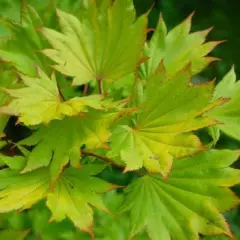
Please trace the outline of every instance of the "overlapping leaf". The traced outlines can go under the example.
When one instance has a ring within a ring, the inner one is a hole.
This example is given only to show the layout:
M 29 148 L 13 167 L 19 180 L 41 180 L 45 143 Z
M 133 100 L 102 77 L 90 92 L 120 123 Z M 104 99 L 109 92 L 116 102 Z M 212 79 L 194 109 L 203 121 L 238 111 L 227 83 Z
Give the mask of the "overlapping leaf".
M 0 87 L 11 87 L 14 85 L 12 84 L 16 84 L 17 77 L 15 73 L 8 71 L 1 71 L 0 74 Z M 0 117 L 0 138 L 3 133 L 3 131 L 5 127 L 9 117 L 1 114 Z M 7 103 L 8 100 L 9 102 L 9 96 L 5 93 L 2 91 L 0 91 L 0 106 L 1 106 Z
M 17 170 L 22 170 L 24 168 L 26 160 L 25 157 L 21 156 L 13 156 L 15 157 L 6 156 L 2 154 L 0 154 L 0 163 L 4 163 L 3 164 L 8 166 L 10 169 Z
M 47 198 L 47 205 L 52 212 L 52 216 L 51 220 L 62 221 L 67 217 L 71 219 L 77 227 L 92 234 L 91 230 L 93 219 L 93 211 L 91 205 L 103 211 L 107 211 L 101 199 L 100 194 L 109 191 L 115 187 L 115 186 L 100 179 L 92 176 L 99 174 L 107 166 L 102 164 L 89 164 L 80 169 L 67 168 L 55 184 L 53 189 L 49 187 L 50 185 L 49 170 L 46 168 L 42 168 L 29 173 L 19 174 L 11 170 L 7 173 L 1 174 L 7 170 L 0 170 L 1 181 L 7 181 L 9 185 L 2 185 L 0 193 L 0 212 L 7 212 L 13 210 L 21 210 L 29 208 L 42 199 Z
M 154 73 L 158 66 L 161 61 L 163 61 L 166 68 L 167 72 L 170 77 L 175 75 L 178 71 L 182 69 L 190 62 L 192 63 L 191 70 L 192 76 L 200 72 L 210 63 L 218 59 L 206 56 L 221 42 L 214 41 L 212 42 L 205 42 L 207 36 L 211 29 L 206 29 L 208 30 L 190 33 L 192 17 L 191 14 L 188 18 L 168 33 L 165 23 L 161 15 L 156 30 L 151 39 L 145 46 L 144 55 L 150 58 L 148 61 L 144 62 L 141 66 L 140 72 L 142 78 L 147 79 Z
M 2 89 L 6 92 L 14 99 L 7 105 L 0 108 L 0 112 L 6 114 L 19 116 L 19 121 L 24 123 L 27 125 L 34 125 L 42 123 L 47 123 L 54 119 L 62 119 L 65 115 L 69 116 L 73 116 L 77 115 L 81 112 L 86 112 L 88 106 L 94 108 L 98 109 L 102 109 L 101 102 L 101 95 L 93 95 L 85 97 L 76 97 L 71 99 L 67 101 L 62 100 L 60 95 L 56 81 L 53 76 L 51 80 L 41 69 L 38 69 L 38 77 L 34 78 L 28 77 L 24 75 L 20 75 L 26 87 L 18 89 Z
M 42 37 L 40 33 L 36 31 L 38 28 L 43 26 L 42 22 L 36 11 L 30 6 L 23 4 L 22 9 L 21 23 L 5 20 L 4 23 L 9 31 L 10 37 L 1 38 L 0 43 L 0 58 L 4 61 L 8 62 L 13 66 L 20 72 L 27 75 L 32 76 L 36 76 L 35 66 L 37 65 L 42 68 L 45 72 L 50 73 L 49 60 L 41 53 L 38 50 L 48 47 L 49 45 L 46 40 Z
M 6 212 L 14 210 L 30 208 L 34 204 L 44 198 L 48 190 L 49 186 L 49 173 L 47 169 L 41 169 L 28 173 L 21 175 L 17 172 L 10 170 L 4 170 L 6 169 L 0 171 L 1 181 L 5 182 L 1 186 L 0 197 L 0 212 Z
M 159 72 L 150 78 L 142 96 L 140 102 L 140 112 L 133 120 L 134 126 L 126 125 L 120 125 L 115 128 L 112 138 L 112 148 L 109 154 L 110 157 L 115 157 L 119 155 L 126 164 L 126 171 L 135 170 L 144 166 L 151 172 L 159 172 L 165 176 L 168 174 L 172 164 L 173 158 L 180 158 L 186 156 L 192 155 L 204 149 L 198 137 L 191 133 L 194 130 L 209 126 L 216 124 L 216 122 L 213 118 L 201 116 L 204 112 L 224 102 L 224 99 L 211 100 L 214 87 L 213 82 L 200 85 L 193 85 L 189 82 L 190 76 L 190 70 L 186 69 L 168 81 L 164 72 Z
M 220 130 L 232 137 L 238 140 L 240 140 L 240 103 L 239 105 L 240 99 L 240 83 L 238 80 L 236 83 L 236 75 L 233 67 L 224 77 L 217 86 L 214 95 L 214 99 L 218 98 L 219 97 L 223 97 L 230 98 L 230 101 L 223 105 L 218 108 L 214 109 L 208 113 L 206 114 L 212 116 L 222 123 L 217 126 Z
M 96 211 L 95 218 L 94 230 L 95 238 L 97 240 L 113 240 L 111 239 L 118 240 L 129 239 L 129 236 L 131 232 L 131 228 L 129 216 L 128 214 L 119 212 L 119 207 L 121 206 L 124 196 L 122 193 L 117 193 L 117 191 L 112 191 L 106 194 L 105 193 L 103 200 L 107 207 L 113 214 L 108 214 L 104 212 L 98 211 Z M 146 232 L 142 232 L 144 233 L 138 234 L 139 235 L 133 237 L 132 240 L 149 240 L 148 236 L 147 236 Z
M 73 84 L 80 85 L 94 79 L 99 80 L 112 81 L 131 73 L 135 70 L 139 61 L 139 55 L 145 39 L 146 32 L 147 16 L 143 15 L 135 21 L 135 12 L 132 0 L 116 0 L 111 6 L 111 1 L 105 0 L 98 3 L 94 0 L 82 1 L 78 18 L 70 14 L 58 10 L 59 21 L 62 33 L 46 28 L 42 30 L 43 34 L 47 38 L 54 48 L 44 50 L 45 54 L 57 63 L 54 67 L 63 74 L 74 77 Z
M 18 144 L 32 146 L 36 145 L 34 149 L 28 154 L 26 167 L 22 172 L 30 171 L 39 167 L 48 166 L 51 161 L 50 171 L 52 179 L 54 179 L 59 175 L 63 168 L 69 161 L 73 167 L 80 167 L 80 148 L 84 143 L 88 149 L 105 148 L 110 134 L 108 129 L 109 121 L 111 121 L 111 116 L 97 111 L 92 111 L 88 113 L 86 118 L 79 118 L 79 117 L 61 120 L 52 121 L 48 126 L 42 126 L 28 138 L 23 140 Z
M 59 178 L 52 193 L 49 193 L 47 197 L 47 205 L 50 209 L 52 213 L 52 220 L 61 221 L 67 217 L 71 219 L 76 226 L 82 230 L 89 232 L 92 236 L 92 230 L 91 230 L 93 219 L 93 211 L 91 205 L 103 211 L 107 211 L 99 195 L 101 193 L 112 190 L 114 186 L 100 179 L 93 177 L 93 175 L 97 175 L 99 173 L 104 169 L 104 165 L 92 165 L 88 164 L 90 165 L 86 165 L 81 169 L 72 169 L 72 168 L 65 170 L 64 174 Z
M 159 174 L 147 175 L 133 182 L 126 190 L 126 197 L 122 207 L 122 211 L 130 211 L 132 226 L 132 236 L 144 228 L 146 228 L 149 235 L 152 240 L 164 239 L 165 240 L 195 240 L 199 239 L 198 233 L 206 235 L 224 234 L 230 236 L 232 236 L 228 226 L 220 212 L 226 211 L 240 203 L 239 200 L 228 188 L 240 182 L 240 171 L 229 167 L 239 156 L 238 152 L 226 150 L 213 150 L 205 153 L 201 153 L 194 157 L 184 159 L 174 162 L 173 169 L 166 182 Z

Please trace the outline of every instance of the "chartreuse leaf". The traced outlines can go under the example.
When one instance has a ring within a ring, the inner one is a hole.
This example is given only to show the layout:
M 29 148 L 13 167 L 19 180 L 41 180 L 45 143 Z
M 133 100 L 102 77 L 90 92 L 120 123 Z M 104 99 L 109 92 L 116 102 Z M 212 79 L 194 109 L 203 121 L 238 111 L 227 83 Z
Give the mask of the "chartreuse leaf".
M 98 109 L 102 109 L 101 102 L 101 95 L 94 95 L 83 97 L 75 97 L 67 101 L 63 101 L 61 98 L 55 78 L 50 79 L 41 69 L 38 69 L 38 77 L 34 78 L 23 75 L 21 77 L 25 85 L 25 87 L 18 89 L 2 89 L 6 92 L 14 99 L 7 105 L 0 108 L 0 112 L 6 114 L 19 116 L 19 121 L 24 123 L 27 125 L 34 125 L 42 123 L 47 123 L 54 119 L 61 119 L 65 116 L 75 116 L 82 112 L 88 112 L 87 107 L 90 107 Z
M 67 217 L 71 219 L 76 226 L 82 230 L 88 232 L 92 235 L 92 230 L 91 230 L 93 219 L 93 211 L 91 205 L 103 211 L 107 211 L 98 193 L 102 193 L 111 190 L 115 186 L 93 176 L 98 174 L 104 169 L 105 165 L 93 165 L 89 164 L 80 169 L 69 168 L 65 170 L 63 175 L 59 178 L 55 185 L 54 190 L 47 195 L 47 205 L 52 213 L 52 220 L 61 221 Z
M 37 50 L 43 49 L 49 46 L 48 42 L 42 37 L 40 33 L 35 30 L 43 26 L 42 22 L 36 11 L 31 7 L 23 3 L 22 10 L 21 23 L 4 20 L 3 24 L 4 23 L 8 29 L 11 37 L 2 38 L 0 41 L 0 58 L 13 66 L 20 72 L 27 75 L 32 76 L 36 76 L 35 66 L 37 65 L 42 68 L 45 72 L 50 73 L 49 60 L 41 53 Z
M 0 171 L 2 181 L 9 184 L 4 184 L 0 187 L 4 189 L 0 191 L 0 212 L 6 212 L 19 209 L 25 209 L 29 208 L 34 204 L 45 197 L 49 187 L 49 171 L 46 169 L 41 169 L 24 174 L 20 175 L 17 173 L 11 170 L 6 173 L 5 169 Z M 1 174 L 2 171 L 4 171 L 4 174 Z
M 234 70 L 234 66 L 224 77 L 216 87 L 214 95 L 214 99 L 221 97 L 230 98 L 230 101 L 223 105 L 218 108 L 214 109 L 207 113 L 207 115 L 212 116 L 216 119 L 222 124 L 217 125 L 218 128 L 225 133 L 230 136 L 238 140 L 240 140 L 240 107 L 239 103 L 240 99 L 240 83 L 238 80 L 236 83 L 236 75 Z
M 81 1 L 80 11 L 77 17 L 67 13 L 58 10 L 59 21 L 62 33 L 46 28 L 41 29 L 44 35 L 52 45 L 54 49 L 47 49 L 43 51 L 46 55 L 57 63 L 54 67 L 63 74 L 74 77 L 73 84 L 80 85 L 88 82 L 94 79 L 108 81 L 112 81 L 131 73 L 135 70 L 139 61 L 139 55 L 145 39 L 146 33 L 147 16 L 145 14 L 136 20 L 134 6 L 132 0 L 116 0 L 112 5 L 110 0 L 104 0 L 97 4 L 95 0 Z
M 88 149 L 102 148 L 106 148 L 110 134 L 108 129 L 109 121 L 111 121 L 111 116 L 97 111 L 92 111 L 87 114 L 86 118 L 82 118 L 78 117 L 74 118 L 66 119 L 60 121 L 56 120 L 51 122 L 48 126 L 42 126 L 28 138 L 24 139 L 18 143 L 22 145 L 32 146 L 36 145 L 32 151 L 28 154 L 26 167 L 24 168 L 23 173 L 41 167 L 48 166 L 51 161 L 50 171 L 52 179 L 55 179 L 61 173 L 62 169 L 69 161 L 73 167 L 80 167 L 80 148 L 84 143 Z
M 142 103 L 139 105 L 140 113 L 136 114 L 133 120 L 133 126 L 127 125 L 118 125 L 113 132 L 111 143 L 111 150 L 108 157 L 115 157 L 119 155 L 126 164 L 126 171 L 136 170 L 144 166 L 149 172 L 159 172 L 165 176 L 168 174 L 172 164 L 173 158 L 180 158 L 191 155 L 203 150 L 204 148 L 198 137 L 191 132 L 198 129 L 216 124 L 216 122 L 213 118 L 201 116 L 203 113 L 213 107 L 224 102 L 224 98 L 212 102 L 212 95 L 214 87 L 213 83 L 211 82 L 197 86 L 193 85 L 189 82 L 191 74 L 187 68 L 168 81 L 164 72 L 160 72 L 149 79 L 147 86 L 144 90 L 142 98 Z
M 212 143 L 211 141 L 210 146 L 211 146 L 213 145 L 214 147 L 220 138 L 220 131 L 218 127 L 219 126 L 212 126 L 208 128 L 208 133 L 211 137 L 212 139 Z
M 160 174 L 150 174 L 140 178 L 127 187 L 126 192 L 126 196 L 121 209 L 123 211 L 130 211 L 132 230 L 132 235 L 136 234 L 145 227 L 150 237 L 153 240 L 165 239 L 163 240 L 195 240 L 199 239 L 198 234 L 208 235 L 223 234 L 231 236 L 231 233 L 221 213 L 228 210 L 238 204 L 239 200 L 228 188 L 240 182 L 240 171 L 229 167 L 239 156 L 239 152 L 227 150 L 212 150 L 212 151 L 201 153 L 194 157 L 182 159 L 183 160 L 174 162 L 173 169 L 166 181 Z
M 16 74 L 12 73 L 14 72 L 6 71 L 0 71 L 0 87 L 10 87 L 15 83 L 17 78 L 16 79 Z M 3 131 L 7 123 L 9 117 L 4 115 L 0 114 L 0 137 L 3 135 Z M 9 101 L 9 96 L 5 93 L 2 91 L 0 91 L 0 106 L 4 105 L 5 104 Z
M 49 169 L 43 168 L 28 173 L 20 174 L 8 169 L 0 170 L 0 183 L 7 182 L 9 184 L 2 184 L 0 194 L 0 212 L 7 212 L 20 209 L 21 210 L 29 208 L 34 204 L 41 200 L 46 198 L 46 204 L 52 213 L 51 220 L 60 221 L 64 220 L 67 217 L 79 228 L 92 234 L 91 229 L 93 218 L 93 211 L 91 205 L 103 211 L 108 212 L 102 201 L 101 196 L 102 193 L 109 191 L 116 187 L 116 186 L 106 182 L 96 177 L 92 177 L 103 171 L 106 165 L 102 164 L 87 164 L 80 169 L 66 168 L 54 185 L 50 185 Z M 6 174 L 6 170 L 11 171 Z
M 156 30 L 151 39 L 145 46 L 144 51 L 145 56 L 149 57 L 149 60 L 145 62 L 141 65 L 140 73 L 142 78 L 147 79 L 156 71 L 160 62 L 163 61 L 166 68 L 167 72 L 170 77 L 175 75 L 178 71 L 184 68 L 190 62 L 192 63 L 191 70 L 192 76 L 200 72 L 210 63 L 218 59 L 206 56 L 210 52 L 221 42 L 209 42 L 205 43 L 206 37 L 211 30 L 209 29 L 202 31 L 190 33 L 191 26 L 192 16 L 191 14 L 188 18 L 168 33 L 165 23 L 161 15 L 156 29 Z
M 0 239 L 6 239 L 13 240 L 11 239 L 18 240 L 24 240 L 28 234 L 29 232 L 29 230 L 23 231 L 16 230 L 12 229 L 8 229 L 6 230 L 0 231 Z
M 0 154 L 0 162 L 2 162 L 12 169 L 15 170 L 20 170 L 24 168 L 26 160 L 25 157 L 21 156 L 13 156 L 15 157 L 6 156 L 2 154 Z

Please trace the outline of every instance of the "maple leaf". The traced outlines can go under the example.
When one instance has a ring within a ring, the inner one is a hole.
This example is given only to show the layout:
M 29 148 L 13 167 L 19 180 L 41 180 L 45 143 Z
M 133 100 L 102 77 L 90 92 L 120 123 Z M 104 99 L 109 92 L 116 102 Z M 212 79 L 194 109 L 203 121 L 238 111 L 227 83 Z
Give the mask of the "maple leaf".
M 59 10 L 57 12 L 62 33 L 46 28 L 41 29 L 44 35 L 52 45 L 54 49 L 47 49 L 43 51 L 46 55 L 57 63 L 54 67 L 63 74 L 74 77 L 73 82 L 74 85 L 80 85 L 88 82 L 94 79 L 108 81 L 112 81 L 131 73 L 135 70 L 138 64 L 140 51 L 143 45 L 146 35 L 147 16 L 145 14 L 136 20 L 134 6 L 132 0 L 116 0 L 112 5 L 110 0 L 104 0 L 98 5 L 95 0 L 81 2 L 80 12 L 77 17 Z
M 36 76 L 35 66 L 37 65 L 42 68 L 45 72 L 50 73 L 50 69 L 49 64 L 50 63 L 49 59 L 37 50 L 43 49 L 49 46 L 48 42 L 42 37 L 40 33 L 36 31 L 36 29 L 43 26 L 43 23 L 38 14 L 32 7 L 28 5 L 23 3 L 21 14 L 21 22 L 17 22 L 5 20 L 3 22 L 7 28 L 10 33 L 10 37 L 6 36 L 5 38 L 0 38 L 0 58 L 4 61 L 15 67 L 18 71 L 22 73 L 33 77 Z
M 25 157 L 21 156 L 13 156 L 15 157 L 6 156 L 2 154 L 0 154 L 0 162 L 4 164 L 2 165 L 7 165 L 10 169 L 17 170 L 22 170 L 24 168 L 26 160 Z
M 83 97 L 75 97 L 67 101 L 63 101 L 61 98 L 56 81 L 54 75 L 51 80 L 39 67 L 38 70 L 38 77 L 33 78 L 23 75 L 21 77 L 26 87 L 21 88 L 17 89 L 11 89 L 1 88 L 6 92 L 12 97 L 15 98 L 8 104 L 0 108 L 0 112 L 6 114 L 19 116 L 19 121 L 24 123 L 27 125 L 36 125 L 42 123 L 48 123 L 54 119 L 61 119 L 65 116 L 75 116 L 82 112 L 88 112 L 87 107 L 90 107 L 98 109 L 102 109 L 101 102 L 101 95 L 94 95 Z
M 101 172 L 106 166 L 101 164 L 87 164 L 89 165 L 84 165 L 84 167 L 80 169 L 69 168 L 65 170 L 63 175 L 59 178 L 55 185 L 54 190 L 47 195 L 47 205 L 52 212 L 52 216 L 51 220 L 61 221 L 67 217 L 71 219 L 76 226 L 82 230 L 88 232 L 93 235 L 91 230 L 93 219 L 93 211 L 91 205 L 103 211 L 107 211 L 98 193 L 109 191 L 114 188 L 114 185 L 108 183 L 100 179 L 92 176 Z
M 138 233 L 142 228 L 146 228 L 150 238 L 154 240 L 162 239 L 167 240 L 195 240 L 199 239 L 198 233 L 209 235 L 224 234 L 228 236 L 232 236 L 227 224 L 220 213 L 228 210 L 240 202 L 238 198 L 228 188 L 240 182 L 240 171 L 229 167 L 239 156 L 238 151 L 222 150 L 212 150 L 212 151 L 201 153 L 194 157 L 182 159 L 181 161 L 175 161 L 171 172 L 167 181 L 163 179 L 161 175 L 157 174 L 147 175 L 137 180 L 127 187 L 125 200 L 120 211 L 130 211 L 131 217 L 132 235 Z
M 212 126 L 207 129 L 208 130 L 208 134 L 211 136 L 212 140 L 209 145 L 211 146 L 215 146 L 218 141 L 220 138 L 220 131 L 217 125 L 213 126 Z
M 102 164 L 88 164 L 79 169 L 67 168 L 61 175 L 61 176 L 50 190 L 50 177 L 48 168 L 43 168 L 19 175 L 19 173 L 9 169 L 0 170 L 1 185 L 0 198 L 0 211 L 1 213 L 20 209 L 21 210 L 30 208 L 32 205 L 45 198 L 47 199 L 47 205 L 52 212 L 52 216 L 51 220 L 61 221 L 67 217 L 71 219 L 78 228 L 91 234 L 91 227 L 93 219 L 93 211 L 91 205 L 103 211 L 108 212 L 101 199 L 100 194 L 111 190 L 116 187 L 116 186 L 106 182 L 94 176 L 102 172 L 106 165 Z
M 212 62 L 218 60 L 217 58 L 206 56 L 209 52 L 211 52 L 219 43 L 220 45 L 221 41 L 214 41 L 205 43 L 206 37 L 212 28 L 202 31 L 191 33 L 189 33 L 191 28 L 191 24 L 193 13 L 188 18 L 168 33 L 165 23 L 161 15 L 156 29 L 150 41 L 146 44 L 143 52 L 145 56 L 149 57 L 149 60 L 144 62 L 141 66 L 140 70 L 140 74 L 143 79 L 148 79 L 155 71 L 157 69 L 160 62 L 163 61 L 169 76 L 170 77 L 174 76 L 177 72 L 186 67 L 186 66 L 190 61 L 192 63 L 191 70 L 192 75 L 195 75 L 200 72 Z
M 6 171 L 5 169 L 0 171 L 0 175 L 4 183 L 1 187 L 0 196 L 0 212 L 8 212 L 14 210 L 21 209 L 21 210 L 29 208 L 34 204 L 40 200 L 43 199 L 47 192 L 49 187 L 49 173 L 47 169 L 41 169 L 24 174 L 20 175 L 16 171 L 10 170 Z
M 105 114 L 97 111 L 92 111 L 88 113 L 86 118 L 78 118 L 80 117 L 65 119 L 60 121 L 56 120 L 52 121 L 48 126 L 40 126 L 40 128 L 29 137 L 19 142 L 20 145 L 32 146 L 36 145 L 32 151 L 27 156 L 27 162 L 25 167 L 22 172 L 31 171 L 39 167 L 48 166 L 51 161 L 50 171 L 52 180 L 56 179 L 61 172 L 63 168 L 69 161 L 73 167 L 80 167 L 80 148 L 84 143 L 88 149 L 102 148 L 106 148 L 108 139 L 109 139 L 110 135 L 108 128 L 111 117 L 106 112 Z M 57 138 L 57 145 L 56 142 L 56 136 Z
M 95 222 L 94 227 L 95 239 L 100 240 L 113 240 L 111 239 L 118 240 L 129 239 L 129 236 L 131 232 L 131 226 L 129 216 L 129 214 L 125 213 L 120 213 L 119 210 L 124 198 L 124 194 L 120 193 L 115 190 L 104 194 L 103 200 L 106 207 L 110 210 L 112 214 L 108 214 L 97 209 L 96 208 L 95 215 Z M 142 233 L 144 234 L 139 234 L 132 239 L 136 240 L 149 240 L 149 239 L 146 233 Z M 101 237 L 104 236 L 104 238 Z
M 139 107 L 140 109 L 139 113 L 134 115 L 132 121 L 134 126 L 126 125 L 117 125 L 112 135 L 111 142 L 111 150 L 108 155 L 111 157 L 115 157 L 119 155 L 126 164 L 126 171 L 136 170 L 144 166 L 149 172 L 159 172 L 166 177 L 172 165 L 173 158 L 180 158 L 194 154 L 204 149 L 203 145 L 197 136 L 190 132 L 194 130 L 217 124 L 216 120 L 210 117 L 203 117 L 202 114 L 206 111 L 226 101 L 223 99 L 218 99 L 212 102 L 212 95 L 214 88 L 213 82 L 209 82 L 201 85 L 192 85 L 189 81 L 191 75 L 189 69 L 185 69 L 169 80 L 164 72 L 160 71 L 149 79 L 146 87 L 142 95 Z
M 223 105 L 205 114 L 211 116 L 212 116 L 216 119 L 223 124 L 218 124 L 217 127 L 222 131 L 228 135 L 238 140 L 240 140 L 240 131 L 239 127 L 240 123 L 240 108 L 239 104 L 240 98 L 240 83 L 238 80 L 236 83 L 236 75 L 234 70 L 234 66 L 231 69 L 224 77 L 219 83 L 216 87 L 214 94 L 214 99 L 221 97 L 230 98 L 230 101 Z

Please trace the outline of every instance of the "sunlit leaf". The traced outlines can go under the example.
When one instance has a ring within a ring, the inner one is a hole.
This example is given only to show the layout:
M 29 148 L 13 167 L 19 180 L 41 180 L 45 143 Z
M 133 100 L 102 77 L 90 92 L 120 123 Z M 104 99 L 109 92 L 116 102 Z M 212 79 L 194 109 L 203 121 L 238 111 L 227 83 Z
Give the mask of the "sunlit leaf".
M 114 186 L 100 179 L 92 176 L 98 174 L 104 169 L 104 165 L 86 165 L 81 169 L 72 169 L 72 168 L 65 170 L 64 174 L 58 179 L 54 188 L 53 192 L 48 194 L 47 199 L 47 205 L 50 209 L 52 213 L 52 217 L 51 220 L 61 221 L 67 217 L 71 219 L 76 226 L 82 230 L 88 232 L 92 235 L 93 210 L 92 210 L 91 206 L 96 207 L 103 211 L 107 211 L 100 197 L 99 193 L 110 191 Z
M 174 76 L 177 72 L 185 67 L 191 61 L 191 74 L 194 75 L 200 72 L 212 62 L 217 60 L 217 58 L 206 56 L 222 41 L 205 42 L 206 37 L 211 30 L 211 28 L 206 30 L 192 33 L 190 33 L 192 20 L 192 14 L 188 18 L 178 25 L 168 33 L 165 23 L 161 15 L 156 29 L 150 41 L 145 45 L 144 54 L 146 56 L 150 59 L 141 65 L 140 73 L 142 78 L 147 79 L 156 71 L 161 61 L 163 61 L 169 76 L 170 77 Z
M 83 97 L 75 97 L 65 102 L 61 97 L 55 78 L 50 79 L 41 69 L 38 69 L 38 77 L 33 78 L 23 75 L 21 77 L 25 85 L 25 87 L 17 89 L 8 89 L 4 88 L 3 90 L 9 94 L 13 99 L 9 104 L 0 108 L 0 113 L 11 115 L 19 116 L 19 121 L 24 123 L 27 125 L 34 125 L 42 123 L 47 123 L 54 119 L 61 119 L 65 116 L 75 116 L 82 112 L 86 112 L 88 111 L 87 107 L 91 107 L 97 109 L 102 109 L 101 100 L 101 95 L 94 95 Z
M 29 208 L 34 204 L 44 198 L 48 190 L 49 186 L 49 174 L 47 169 L 40 169 L 32 172 L 20 175 L 19 174 L 11 171 L 6 175 L 6 171 L 2 170 L 0 171 L 0 175 L 2 175 L 1 172 L 4 171 L 5 173 L 2 179 L 10 183 L 5 185 L 3 190 L 0 191 L 0 212 L 6 212 L 21 209 L 21 210 Z
M 112 81 L 131 73 L 136 70 L 139 60 L 139 55 L 145 39 L 146 33 L 147 16 L 145 14 L 136 20 L 134 6 L 132 0 L 117 0 L 111 5 L 109 0 L 104 0 L 97 5 L 94 0 L 82 1 L 79 13 L 77 17 L 59 10 L 58 11 L 59 21 L 62 33 L 47 28 L 41 29 L 44 35 L 52 45 L 54 49 L 47 49 L 43 51 L 46 55 L 57 63 L 54 67 L 63 74 L 74 77 L 73 84 L 80 85 L 88 82 L 93 79 L 97 80 Z
M 122 125 L 116 126 L 112 136 L 111 150 L 108 156 L 113 157 L 120 155 L 126 166 L 126 171 L 136 170 L 144 166 L 149 172 L 159 172 L 165 176 L 169 173 L 172 165 L 173 158 L 181 158 L 185 156 L 190 156 L 205 149 L 203 145 L 197 136 L 192 133 L 192 131 L 209 126 L 214 125 L 217 123 L 213 118 L 201 116 L 204 112 L 224 102 L 224 98 L 212 102 L 212 97 L 214 86 L 212 82 L 200 85 L 193 85 L 189 82 L 190 78 L 190 71 L 186 69 L 168 81 L 164 72 L 160 72 L 150 78 L 142 96 L 142 103 L 139 104 L 140 111 L 132 121 L 134 126 L 126 125 Z

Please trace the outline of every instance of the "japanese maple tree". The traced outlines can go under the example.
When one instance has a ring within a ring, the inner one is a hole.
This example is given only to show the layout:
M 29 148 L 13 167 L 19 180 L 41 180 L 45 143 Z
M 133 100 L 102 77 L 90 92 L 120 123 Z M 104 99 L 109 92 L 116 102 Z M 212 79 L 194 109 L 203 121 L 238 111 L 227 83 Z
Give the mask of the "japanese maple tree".
M 198 74 L 212 62 L 218 59 L 208 55 L 221 41 L 206 42 L 206 38 L 211 29 L 190 33 L 192 15 L 169 32 L 161 15 L 151 39 L 147 41 L 148 25 L 148 13 L 136 17 L 133 0 L 83 0 L 74 15 L 57 9 L 53 17 L 57 18 L 59 24 L 53 27 L 46 20 L 42 21 L 37 12 L 30 6 L 23 4 L 20 23 L 4 20 L 3 24 L 8 28 L 9 35 L 0 40 L 0 56 L 2 66 L 0 82 L 0 132 L 1 138 L 0 145 L 2 149 L 12 149 L 10 154 L 3 150 L 0 156 L 0 213 L 30 209 L 42 199 L 51 213 L 51 221 L 60 222 L 67 218 L 71 220 L 77 229 L 89 234 L 86 238 L 76 235 L 74 239 L 88 239 L 95 236 L 99 239 L 115 239 L 104 226 L 94 225 L 94 220 L 100 218 L 107 220 L 117 228 L 123 228 L 120 219 L 129 223 L 129 229 L 122 239 L 183 240 L 198 240 L 200 235 L 225 235 L 231 239 L 235 238 L 222 214 L 239 204 L 239 199 L 229 188 L 240 183 L 240 171 L 231 166 L 239 157 L 240 151 L 225 149 L 221 150 L 213 149 L 222 132 L 240 141 L 240 86 L 233 67 L 216 87 L 215 80 L 197 84 L 192 83 L 192 77 Z M 29 129 L 30 135 L 16 142 L 9 140 L 3 133 L 11 115 L 18 117 L 17 123 Z M 120 186 L 104 178 L 104 173 L 114 169 L 121 169 L 121 176 L 130 172 L 134 175 L 126 186 Z M 18 233 L 7 230 L 2 236 L 22 239 L 28 236 L 32 230 Z M 206 129 L 213 140 L 206 143 L 200 137 L 198 129 Z

